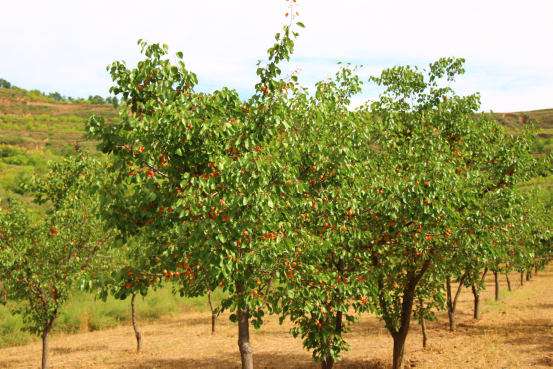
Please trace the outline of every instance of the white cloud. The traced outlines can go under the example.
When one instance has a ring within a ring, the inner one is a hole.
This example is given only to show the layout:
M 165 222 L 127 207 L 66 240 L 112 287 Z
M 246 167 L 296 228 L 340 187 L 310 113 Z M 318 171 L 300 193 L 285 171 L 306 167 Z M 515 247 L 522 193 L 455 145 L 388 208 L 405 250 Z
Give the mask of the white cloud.
M 210 90 L 224 86 L 235 89 L 246 98 L 256 81 L 255 62 L 266 57 L 266 49 L 274 43 L 274 34 L 282 30 L 289 2 L 281 0 L 260 0 L 248 3 L 221 0 L 191 1 L 101 0 L 94 2 L 19 0 L 1 3 L 0 11 L 4 16 L 0 24 L 0 76 L 21 87 L 60 92 L 70 96 L 107 95 L 112 81 L 104 69 L 111 61 L 124 59 L 133 66 L 140 58 L 136 39 L 167 43 L 172 52 L 183 50 L 187 67 L 198 74 L 201 89 Z M 440 57 L 456 56 L 466 58 L 467 74 L 459 78 L 455 88 L 461 94 L 481 92 L 484 110 L 509 111 L 550 108 L 553 100 L 553 50 L 551 46 L 553 2 L 547 0 L 522 2 L 509 0 L 465 1 L 408 0 L 364 1 L 298 0 L 300 19 L 308 28 L 299 30 L 300 34 L 291 63 L 282 68 L 285 73 L 298 67 L 302 69 L 301 80 L 311 87 L 316 80 L 335 75 L 337 61 L 365 65 L 360 74 L 366 82 L 370 74 L 379 74 L 383 68 L 407 64 L 423 67 Z M 380 89 L 366 83 L 363 98 L 376 98 Z

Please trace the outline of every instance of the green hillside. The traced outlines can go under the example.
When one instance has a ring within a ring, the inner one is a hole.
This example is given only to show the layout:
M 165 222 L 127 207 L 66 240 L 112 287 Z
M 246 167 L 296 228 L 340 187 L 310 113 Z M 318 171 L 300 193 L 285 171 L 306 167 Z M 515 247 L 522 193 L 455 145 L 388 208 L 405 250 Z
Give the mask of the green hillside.
M 536 154 L 550 154 L 553 147 L 553 109 L 545 109 L 541 110 L 504 113 L 493 113 L 492 118 L 512 132 L 516 132 L 522 129 L 526 124 L 534 124 L 536 129 L 539 129 L 540 133 L 536 137 L 534 145 L 534 150 Z
M 97 143 L 85 137 L 84 132 L 84 124 L 87 118 L 93 114 L 102 116 L 112 122 L 116 120 L 118 115 L 118 110 L 111 105 L 103 104 L 95 104 L 81 99 L 71 102 L 66 101 L 58 101 L 39 92 L 34 93 L 19 89 L 0 88 L 0 199 L 3 203 L 8 196 L 21 196 L 18 185 L 35 172 L 43 172 L 46 168 L 46 163 L 50 160 L 58 160 L 73 153 L 79 148 L 95 153 Z

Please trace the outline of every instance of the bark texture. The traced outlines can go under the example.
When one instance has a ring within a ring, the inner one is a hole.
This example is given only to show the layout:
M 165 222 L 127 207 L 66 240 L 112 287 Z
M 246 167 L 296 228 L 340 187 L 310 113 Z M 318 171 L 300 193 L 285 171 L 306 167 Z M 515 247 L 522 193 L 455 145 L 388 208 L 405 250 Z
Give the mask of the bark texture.
M 467 274 L 465 273 L 460 279 L 458 288 L 455 295 L 454 300 L 452 297 L 451 279 L 449 276 L 446 280 L 447 290 L 447 297 L 448 315 L 450 323 L 450 331 L 455 331 L 456 327 L 456 318 L 455 314 L 458 300 L 462 287 L 466 278 Z
M 506 274 L 506 279 L 509 293 L 510 292 L 512 291 L 511 286 L 510 280 L 508 275 L 508 271 Z
M 478 289 L 474 283 L 472 286 L 472 290 L 474 298 L 474 318 L 476 319 L 480 319 L 480 292 L 479 287 Z M 488 269 L 486 268 L 483 273 L 482 277 L 481 278 L 481 282 L 483 282 L 487 273 Z
M 520 280 L 521 282 L 521 286 L 523 286 L 524 276 L 524 272 L 521 272 L 521 276 Z
M 238 343 L 239 349 L 241 356 L 242 365 L 242 369 L 253 369 L 253 350 L 250 342 L 249 325 L 249 308 L 246 306 L 244 310 L 238 310 L 238 327 L 239 331 L 238 336 L 239 336 Z M 237 293 L 243 293 L 244 291 L 242 286 L 238 281 L 235 284 Z
M 480 294 L 479 290 L 474 286 L 476 285 L 472 285 L 472 291 L 474 298 L 474 313 L 473 317 L 476 319 L 479 319 L 480 317 L 480 311 L 479 306 L 480 308 L 479 300 Z
M 48 336 L 50 332 L 53 327 L 57 314 L 57 309 L 55 309 L 53 315 L 43 331 L 43 337 L 42 358 L 42 369 L 46 369 L 48 366 Z
M 394 343 L 393 350 L 393 369 L 403 369 L 404 367 L 405 340 L 406 336 L 404 337 L 399 333 L 392 335 Z
M 430 259 L 423 266 L 418 274 L 408 277 L 408 284 L 404 291 L 402 304 L 401 323 L 399 330 L 390 330 L 394 342 L 393 355 L 393 369 L 404 369 L 404 364 L 405 342 L 409 331 L 410 321 L 412 313 L 414 300 L 414 292 L 418 283 L 430 266 Z M 380 295 L 381 303 L 387 309 L 387 304 L 383 301 L 384 295 Z
M 423 348 L 426 348 L 427 346 L 428 338 L 426 330 L 425 321 L 424 316 L 422 310 L 423 306 L 423 302 L 421 301 L 420 300 L 420 305 L 421 309 L 419 319 L 421 323 L 422 334 L 423 338 Z
M 143 351 L 143 337 L 141 332 L 139 331 L 136 318 L 135 306 L 135 302 L 136 294 L 133 294 L 131 301 L 132 313 L 132 322 L 137 342 L 137 350 L 138 352 Z
M 497 302 L 499 299 L 499 287 L 498 276 L 498 272 L 494 271 L 493 270 L 495 285 L 495 301 Z
M 214 311 L 211 298 L 212 291 L 208 289 L 208 299 L 212 315 L 212 333 L 215 333 L 216 331 L 216 319 L 217 317 L 215 313 L 214 315 Z
M 335 330 L 336 334 L 337 334 L 341 335 L 342 331 L 342 326 L 343 312 L 339 311 L 336 315 L 336 325 Z M 334 358 L 333 360 L 332 356 L 327 356 L 323 361 L 321 367 L 323 369 L 332 369 L 335 363 Z
M 334 360 L 331 356 L 327 356 L 323 361 L 321 364 L 321 368 L 324 369 L 332 369 L 334 365 Z

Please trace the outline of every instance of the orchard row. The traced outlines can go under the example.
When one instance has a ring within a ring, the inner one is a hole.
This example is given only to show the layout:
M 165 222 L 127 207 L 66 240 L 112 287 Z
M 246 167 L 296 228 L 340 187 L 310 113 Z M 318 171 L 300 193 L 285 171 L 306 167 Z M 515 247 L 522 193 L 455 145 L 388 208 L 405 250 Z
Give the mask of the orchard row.
M 134 70 L 117 61 L 107 67 L 115 84 L 109 92 L 122 96 L 120 122 L 111 125 L 95 115 L 87 123 L 88 132 L 102 142 L 99 147 L 106 155 L 105 162 L 83 154 L 52 165 L 50 176 L 35 179 L 26 189 L 38 203 L 53 202 L 54 213 L 42 218 L 16 202 L 0 213 L 1 274 L 8 297 L 30 302 L 21 311 L 36 333 L 44 337 L 43 366 L 47 363 L 47 336 L 75 285 L 97 293 L 100 298 L 133 299 L 172 280 L 176 292 L 188 298 L 208 294 L 220 287 L 229 294 L 213 312 L 231 311 L 230 319 L 238 324 L 238 343 L 243 368 L 253 368 L 253 351 L 249 334 L 250 325 L 261 328 L 265 314 L 275 314 L 296 324 L 291 333 L 302 338 L 304 346 L 324 368 L 330 368 L 349 347 L 344 334 L 363 312 L 373 312 L 383 320 L 394 341 L 393 368 L 403 368 L 404 347 L 411 320 L 434 319 L 434 309 L 447 309 L 454 330 L 456 297 L 451 284 L 471 286 L 476 300 L 483 285 L 483 273 L 522 272 L 541 267 L 552 257 L 551 214 L 528 194 L 517 191 L 517 184 L 551 170 L 550 158 L 535 159 L 529 152 L 534 131 L 530 128 L 516 136 L 508 135 L 490 118 L 473 114 L 479 107 L 479 95 L 457 96 L 449 85 L 463 71 L 463 59 L 442 59 L 430 65 L 426 74 L 409 67 L 395 67 L 370 80 L 387 88 L 378 100 L 353 110 L 347 108 L 362 86 L 354 67 L 341 66 L 335 77 L 318 82 L 313 96 L 299 84 L 296 73 L 282 78 L 278 64 L 292 54 L 296 33 L 288 25 L 270 50 L 268 64 L 259 66 L 255 95 L 243 102 L 233 90 L 223 88 L 211 94 L 195 93 L 196 75 L 186 69 L 179 51 L 173 64 L 167 59 L 168 46 L 139 41 L 145 57 Z

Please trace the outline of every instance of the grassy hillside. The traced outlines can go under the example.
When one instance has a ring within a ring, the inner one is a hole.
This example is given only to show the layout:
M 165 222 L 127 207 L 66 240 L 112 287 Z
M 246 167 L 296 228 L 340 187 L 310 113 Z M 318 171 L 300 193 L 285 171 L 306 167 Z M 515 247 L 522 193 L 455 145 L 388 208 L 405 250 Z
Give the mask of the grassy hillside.
M 540 132 L 536 137 L 534 144 L 534 150 L 536 154 L 549 154 L 553 148 L 553 109 L 545 109 L 539 110 L 522 112 L 500 113 L 494 113 L 491 117 L 510 132 L 516 133 L 522 129 L 528 124 L 533 124 Z
M 95 154 L 97 143 L 84 137 L 84 124 L 87 118 L 93 114 L 103 116 L 109 121 L 116 121 L 119 111 L 110 105 L 70 104 L 66 102 L 57 102 L 51 98 L 31 95 L 17 90 L 0 88 L 0 201 L 4 202 L 8 196 L 21 196 L 18 189 L 20 183 L 34 173 L 45 171 L 48 160 L 59 160 L 65 156 L 70 155 L 79 148 L 83 148 Z
M 506 131 L 515 134 L 524 128 L 524 125 L 533 124 L 539 131 L 535 138 L 532 150 L 536 156 L 550 155 L 553 148 L 553 109 L 543 109 L 543 110 L 512 112 L 513 113 L 494 113 L 491 117 L 508 130 Z M 529 182 L 521 185 L 520 188 L 524 190 L 534 190 L 538 191 L 538 195 L 544 203 L 553 208 L 553 176 L 550 172 L 549 175 L 538 177 Z

